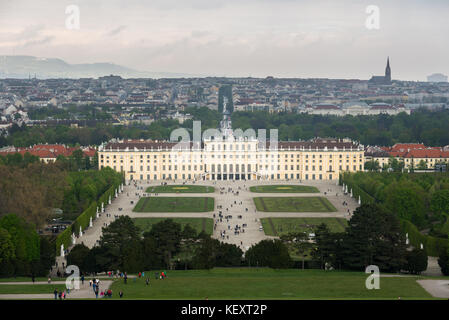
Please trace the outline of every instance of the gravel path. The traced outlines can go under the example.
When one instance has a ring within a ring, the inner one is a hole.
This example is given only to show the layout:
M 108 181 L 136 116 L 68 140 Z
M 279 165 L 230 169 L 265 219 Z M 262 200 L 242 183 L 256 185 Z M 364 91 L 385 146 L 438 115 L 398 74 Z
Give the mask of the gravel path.
M 449 280 L 417 280 L 418 283 L 428 292 L 434 297 L 439 298 L 448 298 L 449 300 Z
M 80 282 L 80 290 L 73 290 L 68 294 L 66 299 L 95 299 L 95 295 L 92 289 L 89 285 L 89 280 L 85 281 L 83 286 Z M 33 299 L 54 299 L 54 295 L 52 291 L 51 293 L 45 294 L 0 294 L 0 299 L 16 299 L 20 300 Z M 100 291 L 106 290 L 109 288 L 113 281 L 109 280 L 100 280 Z M 23 285 L 33 285 L 33 282 L 2 282 L 0 285 L 6 284 Z M 51 285 L 52 284 L 64 284 L 66 281 L 52 281 Z M 34 285 L 45 284 L 49 284 L 46 282 L 35 282 Z
M 142 182 L 137 182 L 137 188 L 132 184 L 124 187 L 124 192 L 119 194 L 118 198 L 112 200 L 112 204 L 105 207 L 105 212 L 94 222 L 92 227 L 84 231 L 83 236 L 77 239 L 76 243 L 83 243 L 90 248 L 94 246 L 100 238 L 103 227 L 115 220 L 114 216 L 127 215 L 132 218 L 155 217 L 175 217 L 212 218 L 215 213 L 216 227 L 212 236 L 228 243 L 236 244 L 244 250 L 264 239 L 273 238 L 264 234 L 260 229 L 261 225 L 260 218 L 271 217 L 335 217 L 349 219 L 348 209 L 352 212 L 358 205 L 357 201 L 348 195 L 343 195 L 341 187 L 330 181 L 309 181 L 302 183 L 294 181 L 199 181 L 195 185 L 206 185 L 215 187 L 215 192 L 203 194 L 196 193 L 159 193 L 157 197 L 171 197 L 176 196 L 180 197 L 209 196 L 215 198 L 215 210 L 210 212 L 198 213 L 187 212 L 183 213 L 138 213 L 132 211 L 139 198 L 146 195 L 155 196 L 154 194 L 146 194 L 145 191 L 148 186 L 158 186 L 161 182 L 153 182 L 149 184 Z M 276 197 L 295 196 L 299 197 L 324 196 L 324 192 L 327 192 L 326 198 L 337 208 L 338 212 L 257 212 L 252 198 L 259 196 Z M 321 193 L 254 193 L 249 191 L 249 186 L 260 185 L 277 185 L 296 185 L 300 184 L 314 186 L 319 189 Z M 224 216 L 231 215 L 233 219 L 217 221 L 219 210 Z M 236 225 L 240 226 L 241 233 L 234 235 L 234 229 Z M 182 180 L 168 183 L 171 184 L 182 184 Z M 343 200 L 347 202 L 347 206 L 342 205 Z M 221 237 L 223 230 L 225 237 Z M 191 181 L 185 184 L 193 184 Z M 245 229 L 241 226 L 246 224 Z M 220 205 L 222 209 L 218 209 Z

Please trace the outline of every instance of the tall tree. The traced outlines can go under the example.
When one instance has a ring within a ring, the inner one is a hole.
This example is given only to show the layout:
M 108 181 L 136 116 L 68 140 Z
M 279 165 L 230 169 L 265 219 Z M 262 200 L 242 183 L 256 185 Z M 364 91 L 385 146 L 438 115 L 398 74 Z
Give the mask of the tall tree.
M 171 268 L 171 262 L 173 255 L 179 251 L 182 236 L 181 231 L 181 225 L 175 222 L 171 219 L 167 219 L 153 225 L 150 231 L 144 234 L 144 238 L 150 237 L 155 240 L 157 249 L 159 253 L 163 258 L 166 264 L 167 268 Z
M 248 249 L 245 254 L 245 259 L 250 266 L 255 266 L 275 268 L 287 268 L 292 265 L 292 261 L 287 248 L 285 244 L 280 240 L 274 239 L 276 240 L 266 239 L 268 240 L 263 240 Z
M 121 216 L 108 226 L 102 229 L 102 235 L 100 239 L 100 246 L 105 249 L 105 256 L 108 260 L 110 269 L 123 269 L 126 265 L 127 251 L 136 241 L 140 241 L 140 232 L 129 216 Z
M 397 217 L 375 204 L 364 204 L 356 209 L 349 223 L 343 245 L 345 246 L 347 255 L 343 256 L 344 266 L 351 269 L 362 270 L 369 265 L 377 265 L 381 270 L 391 272 L 399 271 L 405 265 L 405 239 L 401 232 L 399 221 Z

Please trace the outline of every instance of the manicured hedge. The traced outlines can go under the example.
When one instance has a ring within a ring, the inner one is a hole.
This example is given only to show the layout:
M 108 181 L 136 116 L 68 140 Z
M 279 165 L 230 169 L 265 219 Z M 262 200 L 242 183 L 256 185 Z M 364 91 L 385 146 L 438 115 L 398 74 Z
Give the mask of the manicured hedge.
M 348 193 L 352 189 L 353 194 L 354 198 L 358 200 L 359 195 L 363 204 L 374 203 L 376 202 L 376 199 L 370 195 L 366 192 L 353 181 L 352 176 L 350 173 L 344 173 L 344 174 L 339 177 L 341 177 L 340 181 L 340 185 L 344 184 L 348 186 Z
M 60 254 L 60 249 L 62 243 L 64 245 L 64 249 L 67 249 L 72 243 L 72 238 L 71 240 L 72 232 L 72 226 L 70 226 L 63 231 L 63 232 L 58 235 L 55 242 L 56 244 L 56 255 L 59 256 Z
M 401 227 L 403 232 L 408 234 L 409 240 L 411 245 L 417 248 L 420 248 L 420 244 L 422 243 L 427 252 L 428 256 L 439 256 L 440 250 L 449 247 L 449 240 L 421 234 L 416 226 L 412 222 L 405 220 L 401 220 Z M 354 179 L 355 173 L 343 173 L 340 177 L 340 185 L 345 184 L 348 186 L 348 191 L 352 188 L 354 198 L 358 199 L 359 194 L 360 195 L 362 204 L 371 203 L 377 203 L 383 207 L 384 207 L 382 201 L 379 201 L 371 195 L 364 191 Z M 363 181 L 359 180 L 360 184 Z M 364 180 L 365 184 L 368 181 Z
M 96 213 L 97 203 L 94 201 L 82 214 L 78 216 L 78 217 L 73 224 L 75 234 L 78 235 L 79 233 L 80 225 L 83 231 L 84 230 L 89 226 L 90 219 L 92 216 L 92 220 L 96 220 Z
M 78 236 L 80 225 L 83 231 L 89 226 L 90 218 L 91 216 L 94 221 L 96 217 L 97 204 L 101 210 L 101 204 L 103 201 L 104 206 L 108 205 L 109 196 L 111 196 L 111 201 L 114 197 L 116 188 L 118 191 L 118 188 L 123 181 L 123 177 L 121 175 L 120 179 L 116 179 L 113 183 L 113 185 L 108 189 L 99 197 L 98 202 L 92 202 L 90 206 L 82 213 L 78 217 L 71 226 L 58 235 L 56 239 L 56 254 L 60 256 L 60 245 L 64 243 L 64 248 L 68 248 L 71 244 L 71 237 L 73 231 Z
M 448 248 L 449 244 L 449 239 L 438 238 L 426 235 L 421 234 L 414 224 L 409 221 L 405 220 L 401 220 L 401 227 L 404 233 L 408 233 L 408 237 L 411 245 L 417 248 L 420 248 L 420 244 L 422 243 L 427 252 L 428 256 L 435 256 L 433 257 L 439 256 L 442 249 Z

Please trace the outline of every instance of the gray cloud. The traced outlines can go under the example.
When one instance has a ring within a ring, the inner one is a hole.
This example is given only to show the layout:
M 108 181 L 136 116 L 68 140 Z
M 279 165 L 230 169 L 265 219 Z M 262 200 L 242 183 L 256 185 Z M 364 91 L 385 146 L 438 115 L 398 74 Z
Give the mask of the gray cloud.
M 127 28 L 127 26 L 123 25 L 120 26 L 110 31 L 105 34 L 107 36 L 113 36 L 117 35 Z
M 15 54 L 58 57 L 72 63 L 85 63 L 109 61 L 141 70 L 149 70 L 236 76 L 264 76 L 268 75 L 286 76 L 349 78 L 366 78 L 383 72 L 386 56 L 391 56 L 393 79 L 422 80 L 430 73 L 439 72 L 449 74 L 449 66 L 447 59 L 449 52 L 447 13 L 449 9 L 449 0 L 420 1 L 416 0 L 338 0 L 153 0 L 149 1 L 133 0 L 91 0 L 63 1 L 45 0 L 39 1 L 39 5 L 30 0 L 15 0 L 2 7 L 0 23 L 0 54 L 10 54 L 13 47 Z M 80 6 L 81 31 L 69 32 L 64 28 L 65 15 L 64 7 L 74 2 Z M 381 30 L 367 30 L 364 25 L 366 17 L 365 7 L 374 3 L 380 7 Z

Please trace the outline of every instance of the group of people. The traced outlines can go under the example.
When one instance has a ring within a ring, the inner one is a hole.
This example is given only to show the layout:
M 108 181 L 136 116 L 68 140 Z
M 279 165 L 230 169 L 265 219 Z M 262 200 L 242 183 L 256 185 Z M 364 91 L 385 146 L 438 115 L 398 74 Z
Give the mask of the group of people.
M 218 229 L 217 228 L 219 223 L 223 223 L 226 219 L 227 226 L 227 230 L 220 230 L 220 238 L 223 240 L 229 240 L 230 235 L 225 232 L 234 229 L 234 235 L 238 235 L 245 232 L 245 228 L 248 224 L 236 225 L 232 228 L 229 222 L 233 216 L 228 214 L 224 216 L 223 213 L 223 205 L 217 205 L 217 209 L 222 209 L 218 211 L 218 218 L 216 214 L 213 214 L 214 222 L 214 230 Z M 222 194 L 233 193 L 234 195 L 238 195 L 240 191 L 235 190 L 231 187 L 220 187 L 220 193 Z M 238 202 L 235 200 L 230 205 L 230 207 L 224 208 L 229 213 L 229 208 L 233 208 L 235 206 L 243 206 L 243 201 Z M 242 215 L 238 215 L 238 219 L 243 219 Z M 246 212 L 248 212 L 248 208 L 245 208 Z M 241 190 L 241 187 L 238 187 L 238 190 Z M 243 245 L 242 241 L 239 242 Z
M 54 292 L 54 297 L 56 301 L 59 297 L 59 301 L 60 300 L 66 299 L 68 292 L 65 290 L 59 290 L 55 288 L 53 294 Z

